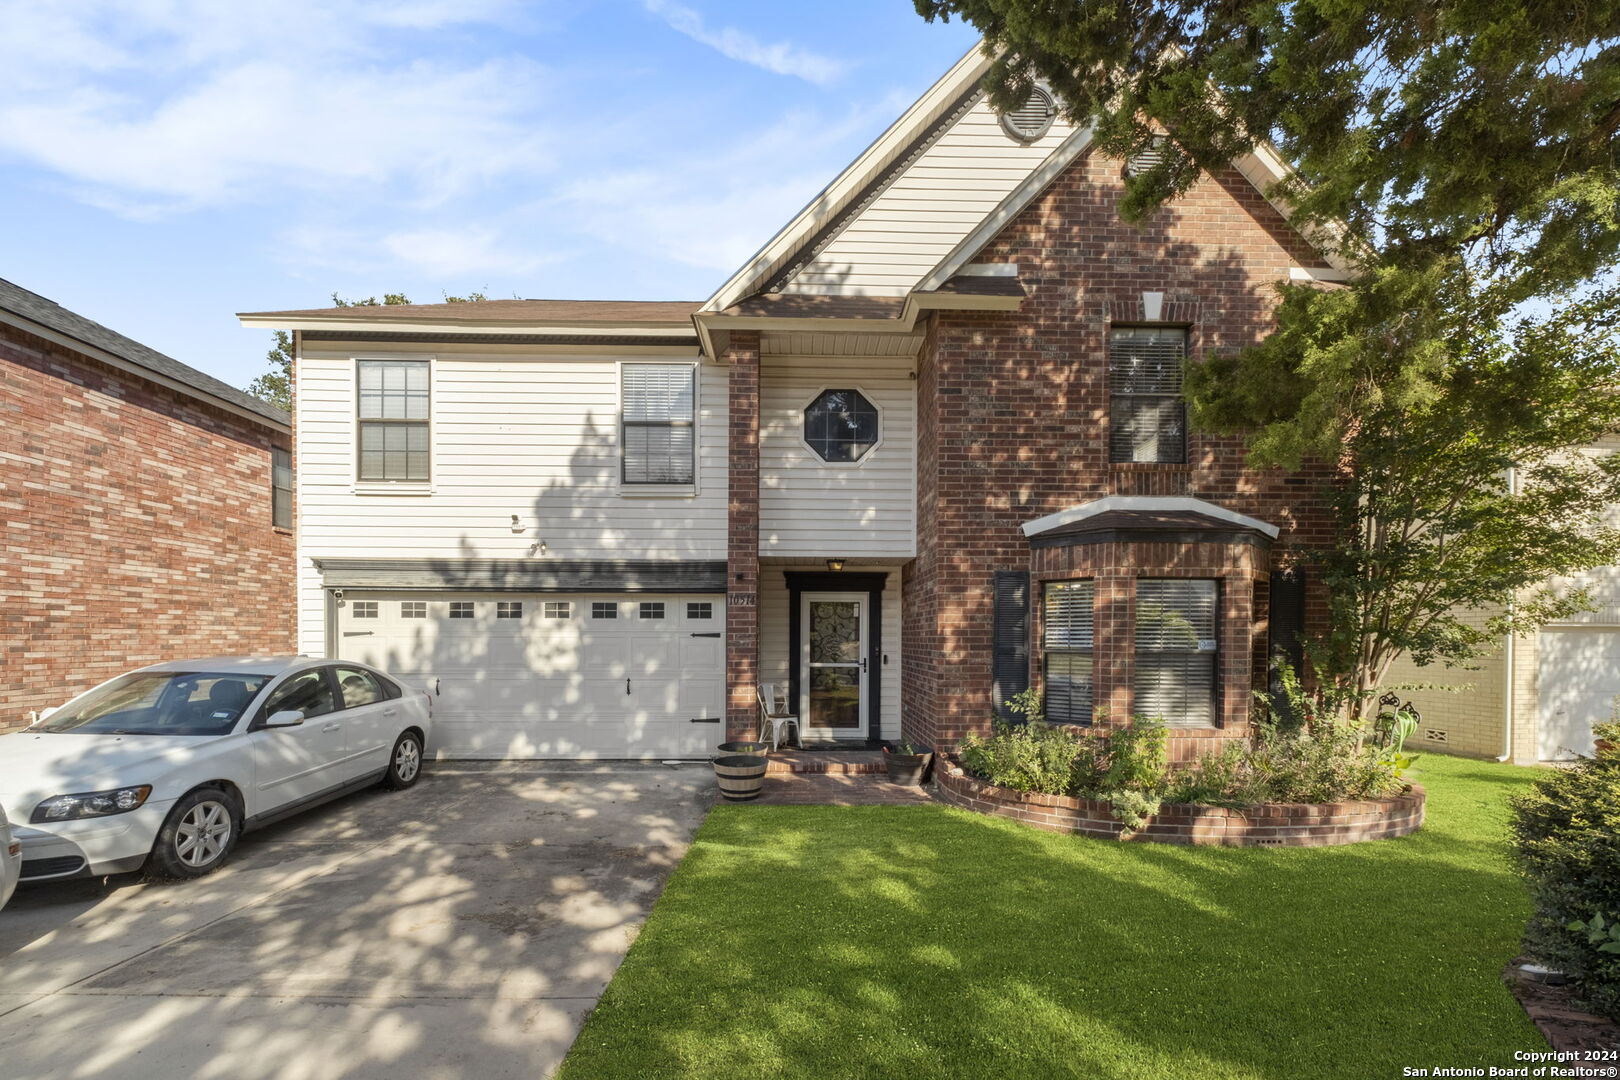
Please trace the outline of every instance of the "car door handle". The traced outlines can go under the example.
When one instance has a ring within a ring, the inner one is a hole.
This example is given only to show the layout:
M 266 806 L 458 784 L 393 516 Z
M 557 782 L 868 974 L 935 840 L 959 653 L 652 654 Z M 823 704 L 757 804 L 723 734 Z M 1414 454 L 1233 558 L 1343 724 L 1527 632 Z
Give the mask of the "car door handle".
M 323 733 L 329 733 L 338 731 L 341 727 L 340 723 L 334 722 L 323 726 L 322 729 Z
M 392 717 L 397 715 L 397 708 L 388 708 L 383 711 L 384 716 Z

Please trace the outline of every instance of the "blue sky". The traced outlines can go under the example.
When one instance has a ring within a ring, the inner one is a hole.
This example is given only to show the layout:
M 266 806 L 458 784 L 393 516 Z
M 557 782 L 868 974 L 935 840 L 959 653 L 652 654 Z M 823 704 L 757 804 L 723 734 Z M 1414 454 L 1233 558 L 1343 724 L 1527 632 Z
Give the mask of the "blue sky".
M 716 0 L 280 0 L 270 3 L 206 0 L 0 0 L 0 275 L 235 385 L 261 372 L 268 334 L 237 327 L 234 311 L 324 306 L 333 290 L 350 297 L 402 290 L 419 303 L 478 289 L 499 297 L 703 299 L 974 43 L 970 27 L 923 23 L 907 0 L 751 4 Z

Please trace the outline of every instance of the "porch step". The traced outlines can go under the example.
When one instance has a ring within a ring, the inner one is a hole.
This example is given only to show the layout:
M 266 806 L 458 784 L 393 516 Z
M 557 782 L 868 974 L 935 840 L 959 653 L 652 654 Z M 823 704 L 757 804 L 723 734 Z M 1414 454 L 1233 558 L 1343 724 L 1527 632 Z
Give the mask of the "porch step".
M 769 755 L 767 775 L 803 774 L 848 775 L 882 774 L 887 771 L 881 750 L 859 750 L 805 751 L 785 749 Z

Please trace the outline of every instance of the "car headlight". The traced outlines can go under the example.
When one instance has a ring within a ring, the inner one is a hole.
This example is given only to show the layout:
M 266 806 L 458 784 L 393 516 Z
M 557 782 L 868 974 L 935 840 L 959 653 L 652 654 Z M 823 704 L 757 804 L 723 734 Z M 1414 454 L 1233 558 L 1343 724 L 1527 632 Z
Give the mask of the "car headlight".
M 59 795 L 45 800 L 36 807 L 31 816 L 30 823 L 54 822 L 113 815 L 133 811 L 145 803 L 152 790 L 151 785 L 140 785 L 105 791 Z

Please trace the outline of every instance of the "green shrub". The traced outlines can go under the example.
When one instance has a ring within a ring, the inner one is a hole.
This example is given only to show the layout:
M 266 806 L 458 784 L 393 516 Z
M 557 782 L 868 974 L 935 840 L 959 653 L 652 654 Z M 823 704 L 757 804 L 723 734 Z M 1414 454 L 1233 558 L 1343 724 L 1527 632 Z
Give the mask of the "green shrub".
M 1603 929 L 1620 918 L 1620 755 L 1612 750 L 1570 768 L 1551 771 L 1513 802 L 1513 842 L 1520 866 L 1529 883 L 1534 909 L 1524 937 L 1527 950 L 1543 964 L 1571 975 L 1588 1007 L 1620 1020 L 1620 954 L 1605 948 L 1612 939 Z
M 1073 764 L 1079 748 L 1079 738 L 1067 731 L 1039 722 L 1013 725 L 997 722 L 989 736 L 970 733 L 960 742 L 959 755 L 965 770 L 996 785 L 1016 790 L 1058 795 L 1068 794 L 1072 786 Z
M 1285 733 L 1267 724 L 1261 724 L 1248 760 L 1256 784 L 1266 792 L 1266 802 L 1329 803 L 1348 799 L 1379 798 L 1399 793 L 1405 786 L 1398 772 L 1397 762 L 1383 759 L 1379 750 L 1363 743 L 1360 730 L 1354 725 L 1322 718 L 1313 726 Z
M 1100 737 L 1106 744 L 1106 758 L 1101 779 L 1101 791 L 1132 790 L 1150 793 L 1158 790 L 1163 784 L 1167 767 L 1167 731 L 1161 720 L 1136 716 L 1125 726 L 1107 729 Z
M 1264 782 L 1257 777 L 1250 761 L 1250 745 L 1228 740 L 1218 751 L 1208 752 L 1172 773 L 1169 778 L 1164 798 L 1170 802 L 1218 806 L 1234 809 L 1267 801 L 1269 796 Z

